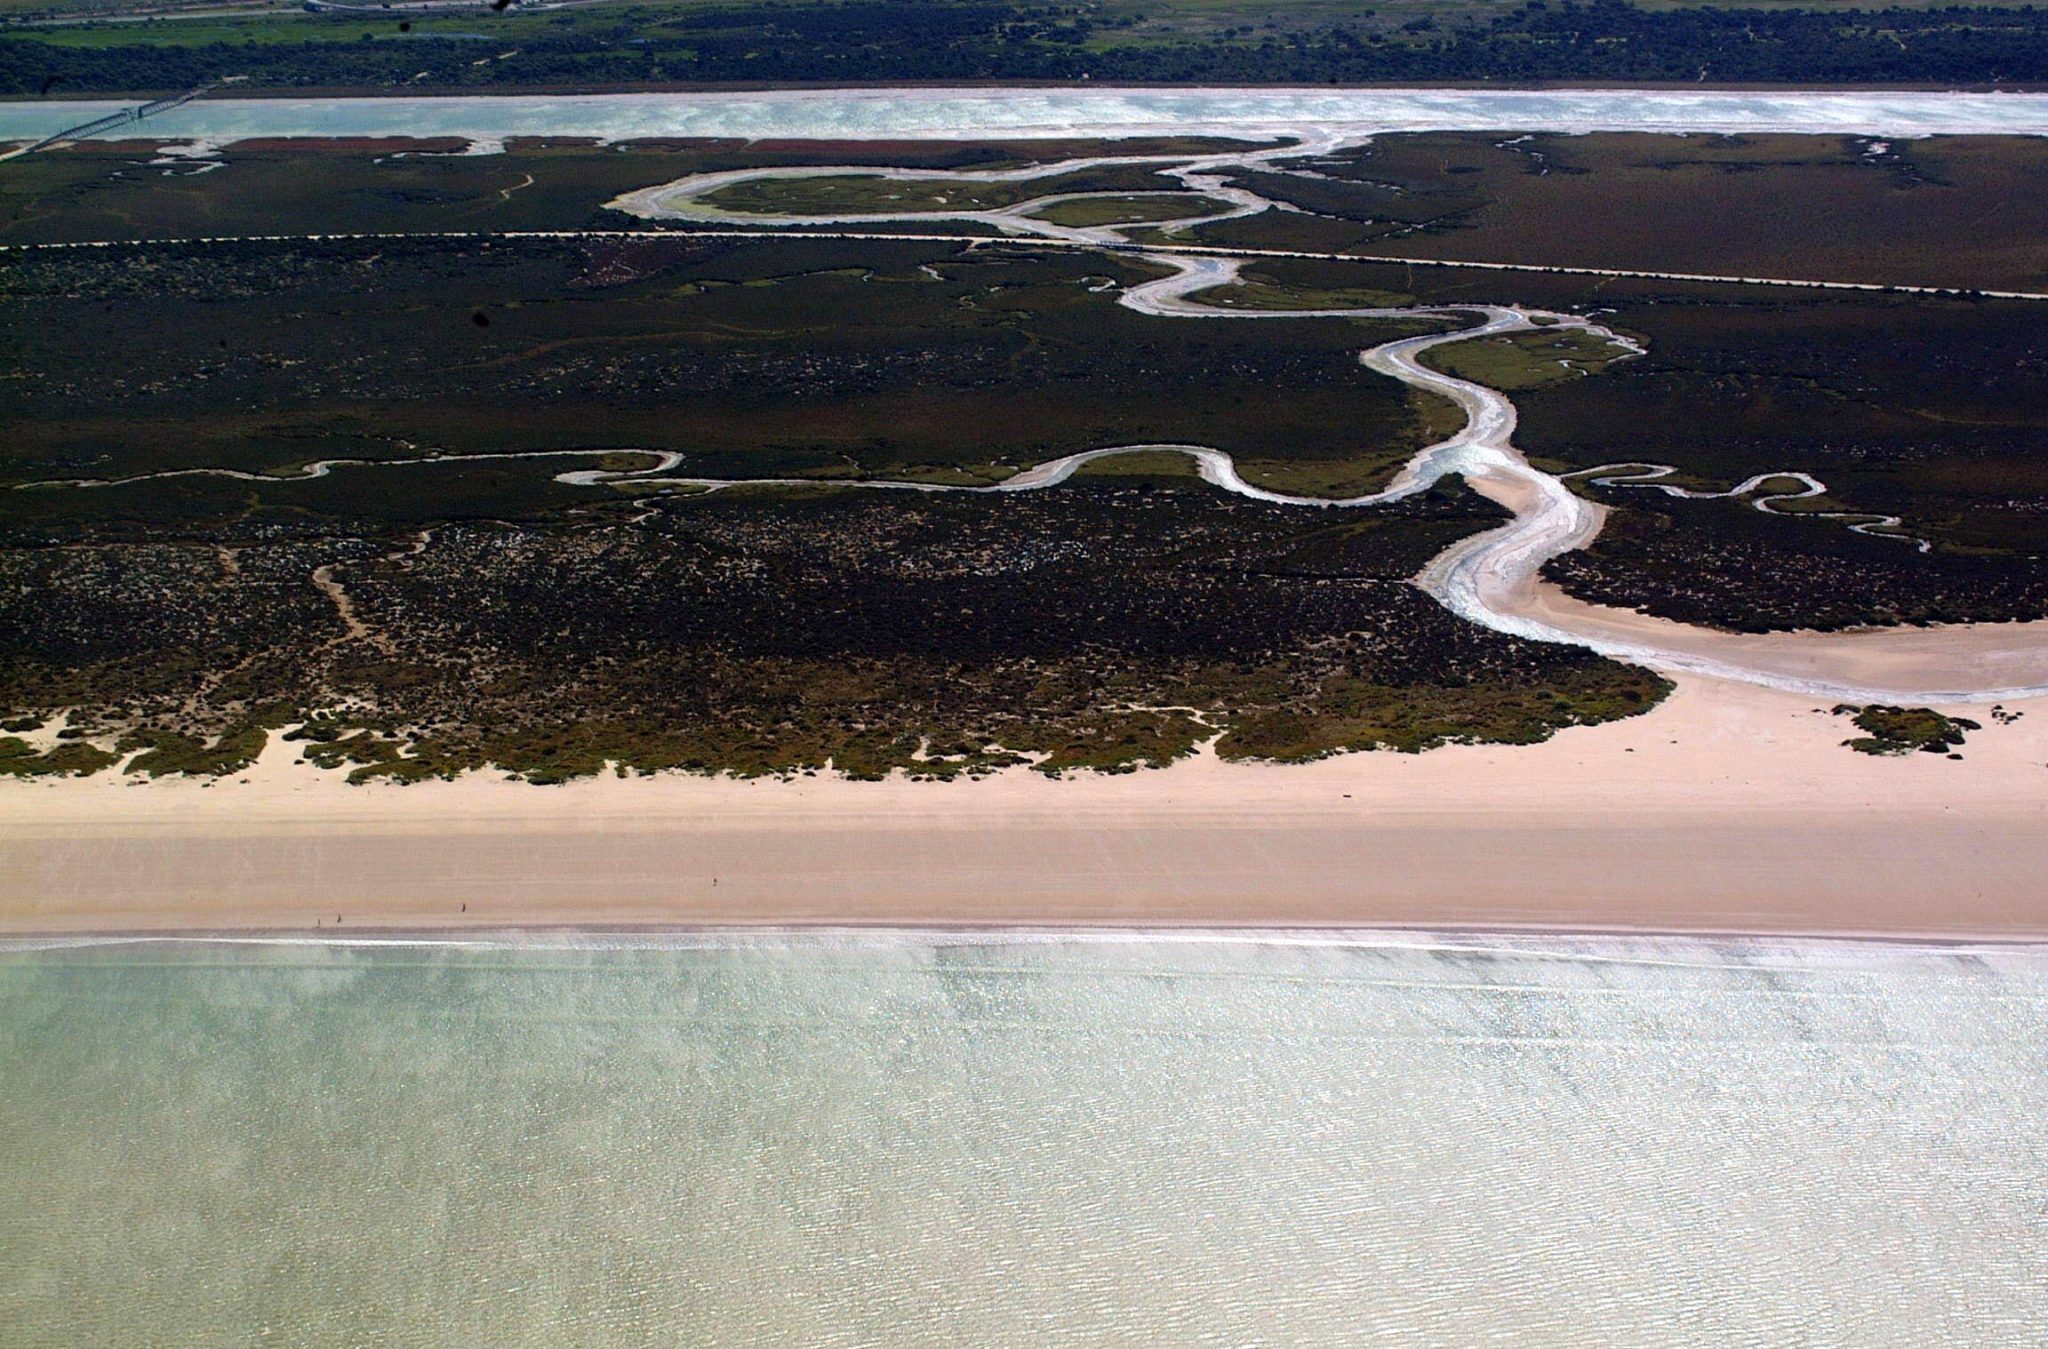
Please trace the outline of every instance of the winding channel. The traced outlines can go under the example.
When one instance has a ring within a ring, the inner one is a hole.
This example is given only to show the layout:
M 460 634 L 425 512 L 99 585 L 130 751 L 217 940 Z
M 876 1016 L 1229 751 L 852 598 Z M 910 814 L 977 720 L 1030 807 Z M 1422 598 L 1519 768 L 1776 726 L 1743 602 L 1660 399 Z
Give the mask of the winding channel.
M 1578 314 L 1483 304 L 1339 309 L 1230 309 L 1203 304 L 1199 293 L 1241 283 L 1239 257 L 1179 253 L 1130 241 L 1126 230 L 1157 227 L 1167 232 L 1289 207 L 1228 182 L 1232 170 L 1314 174 L 1285 164 L 1355 144 L 1357 135 L 1325 135 L 1207 156 L 1105 156 L 1040 163 L 1007 170 L 932 170 L 845 166 L 780 167 L 702 174 L 625 194 L 608 205 L 636 217 L 701 225 L 809 229 L 957 222 L 992 228 L 1003 239 L 1035 239 L 1114 250 L 1166 270 L 1167 275 L 1121 290 L 1120 305 L 1163 319 L 1255 320 L 1473 318 L 1467 326 L 1389 341 L 1359 353 L 1366 369 L 1453 400 L 1467 418 L 1459 432 L 1416 453 L 1380 491 L 1339 500 L 1278 493 L 1244 481 L 1228 452 L 1196 444 L 1138 444 L 1097 448 L 1039 463 L 995 485 L 960 485 L 885 479 L 829 480 L 830 485 L 906 491 L 996 494 L 1054 488 L 1092 461 L 1115 455 L 1167 451 L 1189 455 L 1204 482 L 1255 501 L 1320 510 L 1367 508 L 1412 496 L 1453 474 L 1512 512 L 1507 525 L 1457 541 L 1429 563 L 1414 582 L 1455 614 L 1491 630 L 1530 640 L 1573 645 L 1670 674 L 1738 681 L 1830 699 L 1967 704 L 2048 696 L 2048 621 L 1832 632 L 1729 633 L 1574 600 L 1540 576 L 1547 561 L 1590 543 L 1600 530 L 1605 509 L 1572 491 L 1568 477 L 1692 498 L 1749 498 L 1756 509 L 1823 494 L 1825 483 L 1795 470 L 1760 474 L 1723 492 L 1696 491 L 1663 481 L 1679 471 L 1668 465 L 1632 461 L 1558 476 L 1533 468 L 1513 444 L 1517 409 L 1497 390 L 1432 369 L 1418 359 L 1435 347 L 1489 336 L 1574 329 L 1641 356 L 1641 345 Z M 1097 168 L 1143 165 L 1180 182 L 1179 191 L 1220 203 L 1220 210 L 1141 225 L 1067 226 L 1035 214 L 1064 200 L 1160 194 L 1103 190 L 1042 195 L 1001 207 L 795 216 L 731 211 L 707 199 L 723 189 L 752 181 L 833 178 L 970 185 L 1028 183 Z M 618 454 L 618 449 L 428 456 L 402 460 L 330 459 L 284 475 L 198 467 L 122 479 L 78 479 L 20 484 L 22 488 L 105 487 L 164 477 L 207 475 L 273 482 L 320 477 L 337 468 Z M 638 470 L 574 469 L 555 475 L 568 485 L 717 490 L 738 486 L 819 485 L 811 478 L 728 479 L 680 475 L 681 452 L 632 451 L 655 459 Z M 1861 532 L 1929 551 L 1892 516 L 1812 511 Z M 1797 489 L 1765 490 L 1775 480 L 1797 482 Z

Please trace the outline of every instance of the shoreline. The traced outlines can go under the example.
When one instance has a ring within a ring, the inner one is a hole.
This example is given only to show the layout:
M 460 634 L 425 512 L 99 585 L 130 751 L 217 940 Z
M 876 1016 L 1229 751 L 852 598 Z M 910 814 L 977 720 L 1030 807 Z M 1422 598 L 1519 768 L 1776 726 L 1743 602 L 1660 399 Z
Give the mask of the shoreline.
M 1576 942 L 1791 945 L 1941 955 L 1979 951 L 2048 952 L 2048 927 L 2040 935 L 1984 935 L 1964 931 L 1768 930 L 1676 927 L 1464 924 L 1445 922 L 1380 923 L 1369 926 L 1280 926 L 1222 921 L 1201 924 L 1027 923 L 784 922 L 754 921 L 604 926 L 552 923 L 505 927 L 373 926 L 310 932 L 302 928 L 163 928 L 0 932 L 0 955 L 127 945 L 311 945 L 372 948 L 446 947 L 545 950 L 664 950 L 731 949 L 781 940 L 825 947 L 904 943 L 938 946 L 983 946 L 1170 941 L 1190 944 L 1259 945 L 1347 948 L 1451 949 L 1483 953 L 1502 952 L 1490 940 L 1549 944 L 1508 950 L 1515 955 L 1573 957 Z
M 645 139 L 1008 141 L 1012 140 L 1106 140 L 1170 135 L 1275 138 L 1300 134 L 1304 126 L 1382 135 L 1406 131 L 1657 132 L 1700 134 L 1799 133 L 1896 137 L 1949 134 L 2048 135 L 2048 95 L 2031 92 L 1796 87 L 1780 91 L 1563 87 L 1344 86 L 1072 84 L 1041 86 L 1001 83 L 846 86 L 558 94 L 526 91 L 336 98 L 278 97 L 266 90 L 244 98 L 196 100 L 162 113 L 152 129 L 178 141 L 218 143 L 255 137 L 453 136 L 492 147 L 517 136 L 592 137 L 604 143 Z M 65 131 L 87 118 L 129 106 L 119 97 L 0 103 L 0 140 L 33 139 Z
M 0 782 L 0 936 L 264 932 L 336 940 L 391 932 L 766 929 L 1230 929 L 1616 932 L 2008 943 L 2048 937 L 2048 700 L 2017 704 L 2022 719 L 1972 732 L 1959 763 L 1931 753 L 1879 759 L 1841 747 L 1854 730 L 1810 697 L 1685 676 L 1663 705 L 1636 718 L 1562 731 L 1541 745 L 1453 745 L 1417 755 L 1365 751 L 1298 765 L 1226 764 L 1208 753 L 1161 770 L 1049 780 L 1023 769 L 957 783 L 653 776 L 540 787 L 488 777 L 354 788 L 296 758 L 297 747 L 274 739 L 249 773 L 215 781 L 87 779 Z
M 539 83 L 499 87 L 432 85 L 406 86 L 230 86 L 208 92 L 207 101 L 306 100 L 421 98 L 601 97 L 605 96 L 962 90 L 978 92 L 1014 90 L 1037 93 L 1052 90 L 1255 90 L 1281 92 L 1357 92 L 1562 93 L 1661 93 L 1880 94 L 1903 93 L 1984 95 L 2048 93 L 2048 81 L 1978 82 L 1905 81 L 1832 83 L 1693 81 L 1531 81 L 1445 80 L 1422 83 L 1397 81 L 1260 83 L 1240 81 L 1119 82 L 1096 85 L 1071 79 L 913 80 L 878 81 L 708 81 L 699 83 L 649 82 L 607 84 Z M 50 95 L 0 95 L 0 104 L 25 104 L 144 101 L 184 93 L 183 88 L 166 87 Z
M 249 774 L 194 783 L 101 778 L 0 784 L 0 932 L 181 931 L 431 930 L 831 925 L 1013 927 L 1566 930 L 2024 939 L 2048 933 L 2048 906 L 2035 881 L 2048 867 L 2048 716 L 1973 732 L 1968 754 L 1877 761 L 1840 748 L 1848 733 L 1829 702 L 2043 703 L 2034 629 L 1768 640 L 1709 632 L 1568 600 L 1536 579 L 1542 561 L 1591 537 L 1599 514 L 1512 450 L 1514 407 L 1503 395 L 1414 365 L 1424 347 L 1532 324 L 1522 311 L 1478 305 L 1481 328 L 1395 340 L 1363 353 L 1370 368 L 1450 394 L 1469 414 L 1464 432 L 1425 451 L 1375 502 L 1415 489 L 1423 472 L 1462 472 L 1517 519 L 1447 550 L 1423 573 L 1423 586 L 1455 613 L 1502 632 L 1575 644 L 1681 676 L 1673 698 L 1640 718 L 1562 731 L 1542 746 L 1450 746 L 1417 757 L 1365 752 L 1293 766 L 1223 763 L 1210 751 L 1164 771 L 1049 781 L 1021 771 L 958 784 L 664 777 L 586 780 L 545 790 L 471 774 L 458 781 L 350 788 L 276 739 Z M 1141 312 L 1186 316 L 1171 300 L 1217 278 L 1194 265 L 1121 297 Z M 1205 480 L 1250 496 L 1218 451 L 1172 446 L 1202 458 Z M 1113 449 L 1048 462 L 991 491 L 1050 485 L 1058 470 Z M 1963 690 L 1956 668 L 2013 680 L 1979 696 Z

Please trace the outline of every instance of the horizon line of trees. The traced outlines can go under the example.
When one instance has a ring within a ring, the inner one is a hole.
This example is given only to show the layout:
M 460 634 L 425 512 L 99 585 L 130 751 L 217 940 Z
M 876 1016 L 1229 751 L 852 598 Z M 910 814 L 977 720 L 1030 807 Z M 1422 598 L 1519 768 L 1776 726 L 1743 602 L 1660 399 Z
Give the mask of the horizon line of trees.
M 690 15 L 674 24 L 581 25 L 538 39 L 523 33 L 517 53 L 478 64 L 472 44 L 419 34 L 401 40 L 183 45 L 148 43 L 92 48 L 63 46 L 18 33 L 0 37 L 0 95 L 179 90 L 233 74 L 261 87 L 503 87 L 671 83 L 1001 80 L 1093 80 L 1136 83 L 1363 83 L 1467 80 L 1980 84 L 2048 82 L 2048 7 L 1856 11 L 1696 9 L 1647 11 L 1620 0 L 1552 4 L 1537 0 L 1487 21 L 1461 26 L 1411 24 L 1384 34 L 1337 27 L 1305 32 L 1145 46 L 1087 46 L 1102 31 L 1071 9 L 969 0 L 851 1 L 817 6 L 750 4 Z

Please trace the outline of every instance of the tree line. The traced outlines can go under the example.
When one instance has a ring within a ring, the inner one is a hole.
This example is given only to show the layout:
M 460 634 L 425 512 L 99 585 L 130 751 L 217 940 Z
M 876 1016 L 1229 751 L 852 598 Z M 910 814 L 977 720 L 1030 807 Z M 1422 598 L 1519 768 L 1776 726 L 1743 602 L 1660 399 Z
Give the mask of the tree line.
M 1454 81 L 1659 81 L 1985 84 L 2048 81 L 2048 8 L 1984 8 L 1762 11 L 1710 8 L 1649 11 L 1615 0 L 1586 5 L 1537 1 L 1487 20 L 1458 24 L 1425 20 L 1386 33 L 1339 27 L 1289 34 L 1235 30 L 1227 39 L 1120 46 L 1120 32 L 1070 8 L 940 0 L 892 3 L 852 0 L 809 7 L 757 4 L 691 13 L 677 22 L 571 24 L 555 35 L 520 34 L 516 53 L 479 63 L 475 41 L 394 31 L 390 39 L 191 45 L 155 42 L 92 48 L 61 46 L 19 34 L 0 39 L 0 93 L 15 95 L 175 90 L 232 74 L 269 87 L 480 87 L 638 85 L 653 83 L 1080 80 L 1140 83 L 1354 83 Z

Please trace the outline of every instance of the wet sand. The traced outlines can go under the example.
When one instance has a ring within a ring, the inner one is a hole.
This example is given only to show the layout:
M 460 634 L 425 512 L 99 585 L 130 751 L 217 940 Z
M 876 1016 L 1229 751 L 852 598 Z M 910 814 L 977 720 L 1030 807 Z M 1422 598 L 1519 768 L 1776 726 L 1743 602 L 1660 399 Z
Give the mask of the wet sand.
M 1508 572 L 1486 598 L 1499 612 L 1569 634 L 1595 649 L 1657 652 L 1667 657 L 1699 660 L 1746 672 L 1759 682 L 1837 684 L 1896 690 L 1974 688 L 2040 689 L 2048 686 L 2048 620 L 1845 630 L 1745 633 L 1695 625 L 1578 599 L 1534 570 Z M 1535 480 L 1502 472 L 1478 472 L 1468 476 L 1475 490 L 1522 516 L 1534 515 L 1542 507 Z M 1567 539 L 1570 548 L 1585 546 L 1603 526 L 1607 507 L 1589 502 L 1584 525 Z M 1901 691 L 1899 701 L 1924 701 Z
M 1423 755 L 1353 754 L 1305 766 L 1229 765 L 1208 757 L 1162 771 L 1050 781 L 1025 771 L 958 783 L 609 778 L 544 789 L 475 774 L 459 782 L 353 788 L 298 761 L 281 741 L 241 780 L 0 782 L 0 932 L 163 930 L 376 928 L 747 924 L 1467 926 L 2018 938 L 2048 936 L 2048 703 L 2010 705 L 2024 717 L 1973 733 L 1960 762 L 1927 753 L 1881 760 L 1839 746 L 1854 729 L 1807 696 L 1689 677 L 1662 708 L 1626 722 L 1566 731 L 1542 746 L 1452 747 Z

